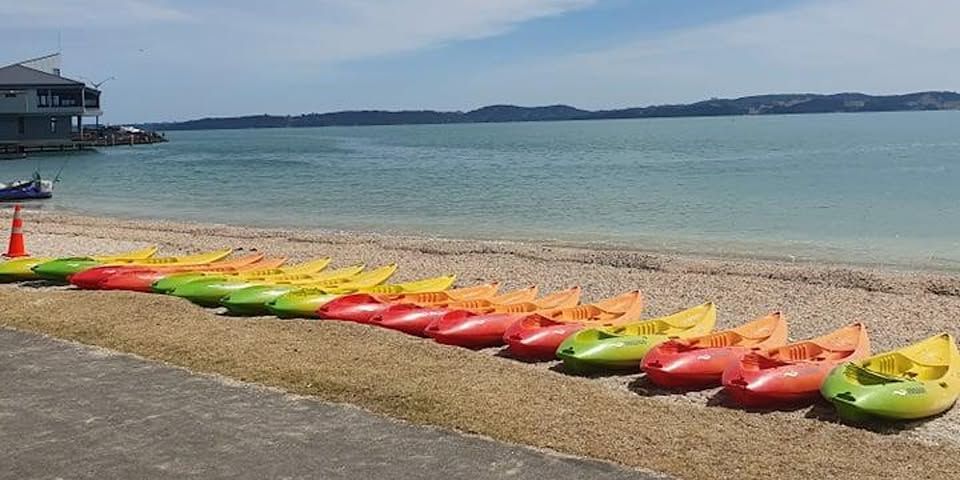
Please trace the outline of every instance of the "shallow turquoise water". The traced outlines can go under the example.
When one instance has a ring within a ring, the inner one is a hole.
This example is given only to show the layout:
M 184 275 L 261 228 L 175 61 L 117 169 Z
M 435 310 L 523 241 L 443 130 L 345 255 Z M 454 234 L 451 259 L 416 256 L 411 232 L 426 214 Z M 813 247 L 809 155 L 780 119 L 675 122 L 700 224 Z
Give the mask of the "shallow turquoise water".
M 155 146 L 114 148 L 69 158 L 54 199 L 41 207 L 134 217 L 157 217 L 242 224 L 412 232 L 486 238 L 547 239 L 705 253 L 825 259 L 841 261 L 960 268 L 960 112 L 915 112 L 907 113 L 851 114 L 570 122 L 223 131 L 169 132 L 170 143 Z M 65 157 L 55 156 L 0 162 L 0 177 L 27 175 L 36 168 L 52 176 Z

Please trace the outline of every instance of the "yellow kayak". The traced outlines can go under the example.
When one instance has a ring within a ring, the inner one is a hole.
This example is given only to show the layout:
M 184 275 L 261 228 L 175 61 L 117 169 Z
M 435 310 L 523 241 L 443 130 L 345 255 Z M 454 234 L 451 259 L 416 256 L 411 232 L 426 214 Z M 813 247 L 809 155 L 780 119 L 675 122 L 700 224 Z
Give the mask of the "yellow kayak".
M 820 390 L 823 396 L 833 404 L 842 418 L 853 421 L 862 421 L 880 418 L 885 419 L 903 420 L 924 418 L 939 414 L 950 409 L 960 396 L 960 353 L 953 336 L 943 333 L 906 347 L 835 367 L 822 384 Z

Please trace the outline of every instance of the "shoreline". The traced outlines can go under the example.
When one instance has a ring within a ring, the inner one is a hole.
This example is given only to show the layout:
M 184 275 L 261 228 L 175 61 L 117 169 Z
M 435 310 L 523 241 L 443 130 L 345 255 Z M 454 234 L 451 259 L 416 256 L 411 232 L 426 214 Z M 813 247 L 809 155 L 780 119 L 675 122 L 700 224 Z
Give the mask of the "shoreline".
M 541 238 L 514 236 L 480 235 L 434 232 L 416 229 L 357 227 L 314 227 L 304 228 L 281 222 L 270 224 L 207 221 L 199 219 L 177 220 L 161 216 L 117 214 L 104 214 L 87 210 L 56 207 L 54 211 L 44 212 L 41 204 L 35 211 L 54 216 L 92 218 L 114 218 L 119 220 L 155 224 L 200 225 L 262 230 L 266 231 L 307 232 L 320 234 L 351 235 L 366 238 L 400 238 L 419 240 L 505 244 L 619 252 L 631 252 L 675 258 L 695 260 L 723 261 L 862 269 L 909 273 L 960 274 L 960 260 L 930 256 L 924 261 L 917 257 L 900 257 L 894 260 L 838 259 L 851 253 L 843 251 L 843 247 L 816 244 L 811 240 L 794 240 L 779 244 L 771 240 L 701 239 L 689 236 L 662 236 L 638 235 L 636 239 L 610 237 L 603 239 L 587 240 L 600 236 L 581 233 L 562 233 L 558 236 Z M 814 251 L 835 250 L 832 254 L 813 255 Z M 711 249 L 693 247 L 707 243 L 716 246 Z M 784 249 L 791 253 L 773 253 L 774 249 Z M 667 247 L 668 242 L 678 246 Z
M 960 469 L 960 407 L 925 421 L 855 427 L 839 424 L 832 409 L 822 404 L 788 411 L 752 412 L 730 407 L 719 389 L 680 393 L 655 389 L 638 373 L 584 377 L 568 375 L 554 362 L 528 364 L 502 357 L 498 348 L 475 351 L 446 346 L 396 332 L 346 322 L 281 320 L 271 317 L 235 318 L 172 297 L 126 292 L 84 291 L 28 284 L 0 286 L 0 327 L 29 331 L 122 351 L 208 373 L 214 373 L 360 407 L 419 423 L 443 426 L 512 442 L 547 448 L 691 478 L 735 478 L 734 468 L 749 463 L 740 474 L 801 478 L 834 476 L 836 455 L 852 459 L 863 478 L 907 478 L 907 463 L 953 458 L 939 467 Z M 651 254 L 639 251 L 599 250 L 502 241 L 475 241 L 294 229 L 273 229 L 162 221 L 142 221 L 33 212 L 25 218 L 26 249 L 37 256 L 114 252 L 156 243 L 164 256 L 228 247 L 289 257 L 291 262 L 322 256 L 334 257 L 334 266 L 363 262 L 370 266 L 399 262 L 396 282 L 443 274 L 457 274 L 459 286 L 501 280 L 504 290 L 539 285 L 543 294 L 581 284 L 585 302 L 640 288 L 646 297 L 645 319 L 660 316 L 710 300 L 718 304 L 718 329 L 728 328 L 779 309 L 787 316 L 793 340 L 811 337 L 856 321 L 866 322 L 874 353 L 900 347 L 943 331 L 960 336 L 960 276 L 837 266 L 723 260 Z M 688 458 L 672 449 L 678 445 L 703 457 L 703 466 L 691 466 Z M 765 449 L 786 436 L 799 442 L 780 446 L 773 459 Z M 731 461 L 718 471 L 710 462 L 721 456 Z M 736 458 L 723 456 L 735 444 Z
M 59 212 L 25 209 L 28 233 L 32 222 L 36 233 L 60 235 L 64 234 L 89 236 L 106 240 L 120 240 L 112 233 L 100 235 L 87 229 L 103 228 L 134 232 L 141 230 L 178 234 L 195 233 L 247 240 L 284 238 L 294 242 L 316 242 L 334 245 L 351 244 L 379 245 L 386 248 L 430 254 L 499 254 L 544 261 L 565 261 L 680 274 L 687 273 L 756 277 L 894 293 L 920 292 L 960 297 L 960 272 L 939 269 L 807 259 L 788 260 L 760 255 L 674 252 L 599 242 L 576 242 L 560 240 L 529 240 L 462 238 L 422 233 L 360 231 L 336 229 L 275 227 L 206 222 L 176 221 L 160 218 L 139 218 Z M 143 234 L 134 234 L 146 242 Z M 50 251 L 58 256 L 64 251 Z

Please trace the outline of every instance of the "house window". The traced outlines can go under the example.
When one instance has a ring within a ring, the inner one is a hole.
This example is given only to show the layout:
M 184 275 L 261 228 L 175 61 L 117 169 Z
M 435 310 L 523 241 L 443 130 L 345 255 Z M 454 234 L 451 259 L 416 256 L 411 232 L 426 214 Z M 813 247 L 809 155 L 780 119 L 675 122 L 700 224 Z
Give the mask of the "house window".
M 37 103 L 39 107 L 48 107 L 48 100 L 49 90 L 41 89 L 37 91 Z
M 6 98 L 15 98 L 16 96 L 16 94 L 14 93 L 5 93 L 4 96 Z
M 50 132 L 52 133 L 56 133 L 57 131 L 57 118 L 55 117 L 50 117 Z

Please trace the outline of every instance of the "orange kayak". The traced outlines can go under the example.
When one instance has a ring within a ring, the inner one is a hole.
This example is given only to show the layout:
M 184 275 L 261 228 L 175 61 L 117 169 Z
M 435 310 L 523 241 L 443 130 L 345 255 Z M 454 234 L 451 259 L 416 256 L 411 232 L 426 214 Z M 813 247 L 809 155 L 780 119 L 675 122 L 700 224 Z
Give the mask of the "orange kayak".
M 841 363 L 865 358 L 870 355 L 870 343 L 864 324 L 856 323 L 820 337 L 758 352 L 748 353 L 737 361 L 730 363 L 723 373 L 722 382 L 725 390 L 734 402 L 749 407 L 766 408 L 810 403 L 820 398 L 819 390 L 823 381 L 832 369 Z
M 637 290 L 591 304 L 548 310 L 527 315 L 513 323 L 504 333 L 504 340 L 508 347 L 509 353 L 516 358 L 527 360 L 547 360 L 555 358 L 557 348 L 570 335 L 584 328 L 593 327 L 612 326 L 638 320 L 642 312 L 644 303 L 641 291 Z
M 641 366 L 650 381 L 662 387 L 682 389 L 704 388 L 721 385 L 723 371 L 728 365 L 750 351 L 767 350 L 785 345 L 787 341 L 788 329 L 787 323 L 779 311 L 731 329 L 688 339 L 672 339 L 655 347 L 644 356 Z

